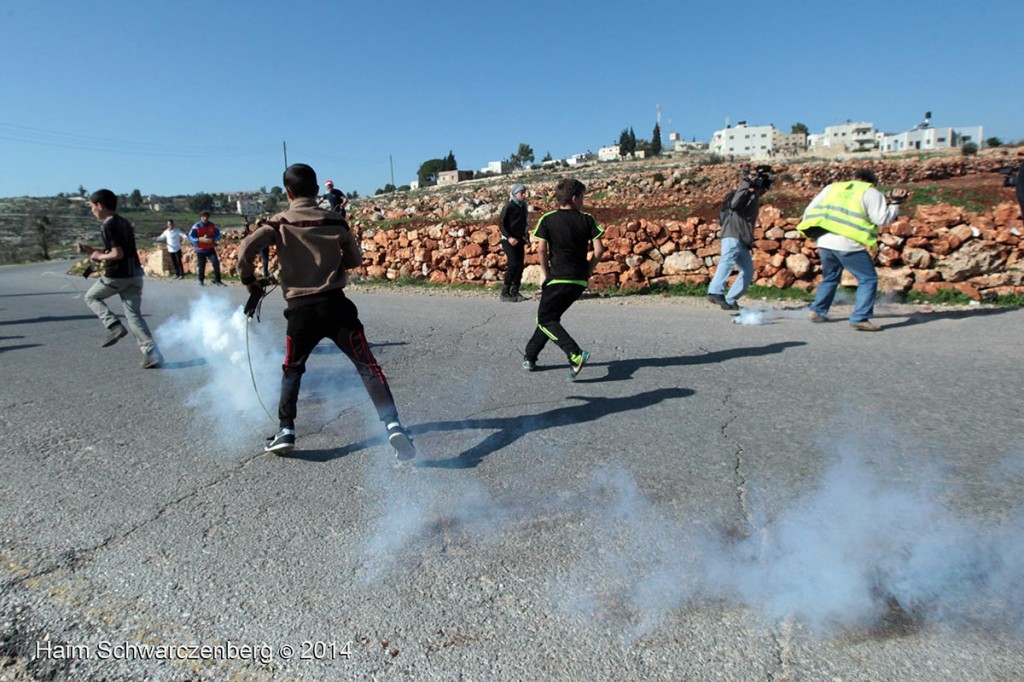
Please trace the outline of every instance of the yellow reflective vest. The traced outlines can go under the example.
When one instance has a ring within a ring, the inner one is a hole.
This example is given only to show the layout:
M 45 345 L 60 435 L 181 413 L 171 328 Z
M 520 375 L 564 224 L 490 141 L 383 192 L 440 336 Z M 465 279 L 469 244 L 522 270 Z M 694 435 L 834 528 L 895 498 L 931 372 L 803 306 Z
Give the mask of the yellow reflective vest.
M 806 214 L 796 229 L 806 236 L 809 229 L 816 227 L 845 237 L 873 248 L 877 243 L 878 229 L 868 218 L 862 204 L 863 195 L 872 185 L 866 182 L 850 181 L 831 184 L 827 190 L 824 199 Z

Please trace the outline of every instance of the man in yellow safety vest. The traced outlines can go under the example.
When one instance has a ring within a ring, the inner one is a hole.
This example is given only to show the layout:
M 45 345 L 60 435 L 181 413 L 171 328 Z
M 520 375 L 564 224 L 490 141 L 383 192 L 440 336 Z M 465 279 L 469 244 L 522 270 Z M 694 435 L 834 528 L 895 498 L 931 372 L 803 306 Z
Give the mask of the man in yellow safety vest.
M 858 283 L 855 297 L 854 310 L 849 319 L 851 328 L 862 331 L 881 331 L 880 327 L 869 320 L 873 315 L 878 279 L 872 258 L 867 249 L 877 245 L 878 228 L 889 224 L 899 215 L 898 205 L 910 197 L 906 189 L 894 189 L 885 197 L 875 186 L 879 181 L 871 170 L 861 169 L 854 173 L 853 180 L 829 184 L 809 204 L 797 229 L 802 234 L 817 241 L 823 276 L 817 289 L 815 299 L 809 309 L 809 316 L 812 322 L 825 322 L 844 269 L 854 275 Z

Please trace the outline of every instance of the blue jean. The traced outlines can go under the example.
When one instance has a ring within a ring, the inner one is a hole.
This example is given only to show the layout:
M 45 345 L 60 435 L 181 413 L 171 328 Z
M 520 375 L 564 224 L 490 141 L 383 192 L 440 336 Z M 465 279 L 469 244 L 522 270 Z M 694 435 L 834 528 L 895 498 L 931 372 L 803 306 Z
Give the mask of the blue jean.
M 817 289 L 815 299 L 809 309 L 824 317 L 831 306 L 844 269 L 848 270 L 857 280 L 854 310 L 849 319 L 851 324 L 869 320 L 873 315 L 873 309 L 877 291 L 878 277 L 871 257 L 866 250 L 849 252 L 839 251 L 819 247 L 819 255 L 822 267 L 823 277 Z
M 197 258 L 198 280 L 201 284 L 205 278 L 207 259 L 212 263 L 214 282 L 221 282 L 221 275 L 219 261 L 217 254 L 214 249 L 209 251 L 196 251 Z
M 739 266 L 739 274 L 725 297 L 728 303 L 733 303 L 746 292 L 752 281 L 754 273 L 754 268 L 749 249 L 738 238 L 726 237 L 721 239 L 721 255 L 716 272 L 709 286 L 708 294 L 722 294 L 726 283 L 735 266 Z

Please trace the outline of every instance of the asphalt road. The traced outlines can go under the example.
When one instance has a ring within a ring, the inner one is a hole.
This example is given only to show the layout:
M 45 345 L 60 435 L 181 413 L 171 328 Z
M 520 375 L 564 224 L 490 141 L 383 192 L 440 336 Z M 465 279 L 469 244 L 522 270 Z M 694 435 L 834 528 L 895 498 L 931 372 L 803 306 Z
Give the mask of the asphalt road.
M 1017 680 L 1024 676 L 1023 520 L 1024 440 L 1020 435 L 1022 311 L 976 308 L 951 312 L 880 306 L 877 335 L 849 330 L 842 305 L 828 325 L 777 314 L 770 324 L 745 326 L 703 301 L 584 299 L 563 320 L 593 357 L 576 382 L 567 382 L 565 360 L 551 344 L 533 374 L 522 371 L 520 351 L 532 330 L 536 306 L 481 297 L 355 289 L 351 292 L 420 454 L 412 463 L 398 464 L 346 358 L 326 347 L 312 357 L 300 402 L 298 450 L 287 458 L 261 454 L 263 440 L 276 426 L 258 404 L 247 371 L 220 373 L 218 357 L 181 341 L 164 343 L 165 369 L 143 370 L 131 337 L 101 350 L 104 331 L 80 298 L 87 284 L 53 264 L 0 268 L 0 374 L 2 378 L 3 472 L 0 478 L 0 653 L 10 665 L 0 675 L 83 680 L 977 680 Z M 243 288 L 148 280 L 143 299 L 148 321 L 163 340 L 174 326 L 220 325 L 245 298 Z M 262 399 L 273 413 L 284 327 L 279 296 L 273 296 L 253 337 Z M 238 366 L 246 351 L 235 335 L 205 339 Z

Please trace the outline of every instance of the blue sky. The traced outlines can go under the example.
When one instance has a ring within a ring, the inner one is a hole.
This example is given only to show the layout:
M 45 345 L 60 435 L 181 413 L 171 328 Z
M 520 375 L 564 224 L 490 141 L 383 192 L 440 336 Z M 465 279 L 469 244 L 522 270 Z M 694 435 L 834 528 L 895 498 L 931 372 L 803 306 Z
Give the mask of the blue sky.
M 0 196 L 40 196 L 108 187 L 118 193 L 167 194 L 245 190 L 281 184 L 284 141 L 290 162 L 306 162 L 343 190 L 369 194 L 391 180 L 390 154 L 397 186 L 410 182 L 422 161 L 454 152 L 461 168 L 475 170 L 514 153 L 521 141 L 558 158 L 615 142 L 626 126 L 649 139 L 661 103 L 663 140 L 672 129 L 687 139 L 707 140 L 727 119 L 784 128 L 803 121 L 814 132 L 849 119 L 868 120 L 889 133 L 907 130 L 932 111 L 934 125 L 983 125 L 985 138 L 1024 139 L 1024 59 L 1020 58 L 1024 5 L 1020 0 L 857 2 L 685 2 L 662 0 L 564 2 L 373 1 L 359 2 L 160 0 L 0 0 L 0 159 Z

